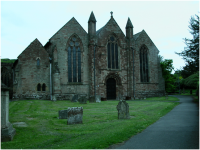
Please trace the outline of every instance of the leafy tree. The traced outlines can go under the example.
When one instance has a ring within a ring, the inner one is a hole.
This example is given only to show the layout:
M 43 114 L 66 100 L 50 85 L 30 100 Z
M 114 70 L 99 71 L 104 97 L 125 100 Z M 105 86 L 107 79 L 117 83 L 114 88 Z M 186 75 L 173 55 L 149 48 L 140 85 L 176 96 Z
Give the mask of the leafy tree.
M 160 63 L 161 65 L 163 78 L 165 79 L 165 90 L 168 92 L 173 91 L 175 88 L 174 83 L 175 81 L 172 74 L 171 75 L 173 68 L 174 70 L 173 64 L 173 60 L 171 59 L 165 59 L 164 61 L 163 57 L 160 58 L 161 62 Z
M 183 51 L 180 53 L 176 52 L 174 52 L 180 56 L 182 56 L 186 63 L 186 65 L 187 66 L 183 67 L 182 76 L 185 78 L 195 73 L 199 70 L 199 16 L 197 15 L 195 15 L 195 17 L 192 16 L 189 23 L 191 24 L 188 26 L 190 30 L 190 32 L 193 36 L 193 39 L 190 39 L 184 38 L 184 41 L 187 47 L 185 47 Z
M 199 82 L 199 72 L 196 73 L 191 75 L 185 79 L 184 84 L 186 86 L 190 88 L 198 88 Z

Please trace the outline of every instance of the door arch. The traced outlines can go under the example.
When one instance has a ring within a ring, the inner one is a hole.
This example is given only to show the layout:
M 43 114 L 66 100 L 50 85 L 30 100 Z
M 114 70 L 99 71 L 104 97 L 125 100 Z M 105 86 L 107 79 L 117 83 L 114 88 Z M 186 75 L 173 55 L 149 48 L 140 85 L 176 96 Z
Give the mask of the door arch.
M 113 78 L 109 78 L 108 80 L 107 78 L 106 85 L 106 90 L 107 96 L 107 100 L 112 99 L 116 99 L 116 80 Z

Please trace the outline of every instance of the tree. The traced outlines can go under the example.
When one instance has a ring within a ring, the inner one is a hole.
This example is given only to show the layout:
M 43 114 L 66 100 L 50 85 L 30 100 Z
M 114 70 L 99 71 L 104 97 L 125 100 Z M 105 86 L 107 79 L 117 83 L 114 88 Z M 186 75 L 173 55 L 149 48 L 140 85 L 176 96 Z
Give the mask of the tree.
M 183 51 L 181 53 L 175 52 L 177 55 L 182 56 L 186 63 L 186 65 L 187 66 L 183 67 L 182 76 L 185 78 L 195 73 L 199 70 L 199 16 L 195 14 L 196 18 L 192 16 L 189 23 L 191 24 L 188 26 L 190 30 L 189 32 L 193 35 L 193 39 L 190 39 L 184 38 L 184 41 L 187 47 L 185 47 Z
M 173 60 L 171 59 L 165 59 L 164 61 L 163 57 L 160 57 L 161 62 L 160 63 L 161 65 L 163 78 L 165 79 L 165 89 L 167 92 L 174 91 L 175 88 L 174 83 L 175 82 L 172 73 L 171 75 L 173 68 L 174 70 L 173 64 Z

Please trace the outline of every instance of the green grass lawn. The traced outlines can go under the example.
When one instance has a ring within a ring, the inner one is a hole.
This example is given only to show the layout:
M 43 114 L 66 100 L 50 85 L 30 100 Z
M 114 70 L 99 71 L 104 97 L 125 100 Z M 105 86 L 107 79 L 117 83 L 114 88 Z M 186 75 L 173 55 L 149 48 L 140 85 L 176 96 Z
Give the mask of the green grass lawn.
M 165 96 L 161 96 L 163 97 L 154 97 L 146 98 L 146 100 L 150 100 L 159 101 L 179 101 L 179 99 L 175 97 L 171 96 L 168 96 L 167 100 Z
M 19 101 L 13 101 L 9 103 L 9 120 L 11 123 L 18 122 L 25 122 L 29 127 L 18 127 L 15 125 L 12 126 L 16 129 L 16 134 L 14 137 L 13 141 L 7 142 L 1 142 L 1 148 L 4 149 L 99 149 L 106 148 L 113 144 L 120 143 L 141 132 L 150 125 L 166 114 L 171 110 L 180 103 L 176 102 L 167 102 L 157 101 L 153 102 L 143 101 L 126 101 L 129 105 L 129 110 L 131 119 L 125 120 L 118 120 L 117 111 L 116 107 L 119 101 L 103 101 L 100 103 L 91 103 L 85 104 L 73 103 L 69 101 L 58 101 L 54 102 L 45 100 L 21 100 Z M 58 119 L 58 111 L 66 109 L 69 107 L 80 107 L 81 105 L 83 108 L 83 124 L 67 125 L 67 119 Z

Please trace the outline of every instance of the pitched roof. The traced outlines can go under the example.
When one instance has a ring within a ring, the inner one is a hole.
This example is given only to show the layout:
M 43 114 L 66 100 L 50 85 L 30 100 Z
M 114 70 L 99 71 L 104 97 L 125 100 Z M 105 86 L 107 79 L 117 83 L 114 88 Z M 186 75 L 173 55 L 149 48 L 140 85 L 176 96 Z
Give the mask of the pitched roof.
M 97 22 L 94 15 L 93 11 L 92 10 L 90 17 L 88 21 L 88 23 L 91 22 Z
M 129 17 L 126 25 L 126 29 L 129 28 L 133 28 L 132 22 L 131 21 Z
M 133 37 L 135 40 L 139 37 L 143 30 L 141 32 L 137 32 L 139 33 L 133 35 Z
M 117 25 L 123 34 L 125 34 L 123 32 L 113 17 L 111 17 L 109 21 L 102 27 L 98 30 L 96 31 L 96 35 L 98 35 L 107 25 L 112 19 Z

